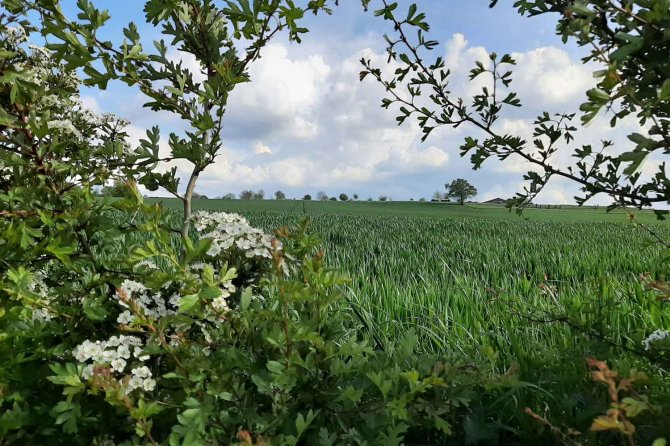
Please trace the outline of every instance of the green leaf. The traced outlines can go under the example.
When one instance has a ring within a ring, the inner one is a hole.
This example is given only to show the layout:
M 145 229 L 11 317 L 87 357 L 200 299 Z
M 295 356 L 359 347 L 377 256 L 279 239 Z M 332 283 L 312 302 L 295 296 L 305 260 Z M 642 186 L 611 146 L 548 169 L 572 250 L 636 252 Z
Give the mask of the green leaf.
M 187 312 L 194 308 L 200 301 L 200 297 L 197 293 L 192 295 L 183 296 L 179 302 L 179 312 L 182 313 Z
M 102 300 L 92 299 L 86 299 L 83 306 L 84 312 L 91 320 L 97 321 L 101 321 L 105 319 L 110 314 L 104 306 Z
M 242 311 L 246 311 L 249 307 L 251 303 L 252 299 L 253 296 L 251 287 L 247 287 L 242 291 L 241 296 L 240 304 Z
M 277 361 L 271 360 L 273 361 L 268 361 L 267 365 L 266 366 L 269 371 L 274 374 L 279 375 L 283 374 L 286 370 L 285 365 Z
M 586 93 L 588 98 L 595 102 L 599 102 L 604 103 L 609 101 L 612 97 L 607 92 L 601 89 L 597 88 L 591 88 Z
M 199 295 L 203 300 L 210 301 L 222 295 L 222 290 L 219 288 L 215 286 L 211 286 L 204 289 L 200 291 Z
M 662 100 L 665 100 L 670 98 L 670 79 L 666 79 L 663 84 L 661 88 L 658 91 L 658 98 Z
M 52 243 L 47 246 L 46 250 L 51 253 L 64 263 L 69 265 L 70 261 L 69 256 L 75 252 L 75 246 L 66 246 L 60 245 L 56 243 Z

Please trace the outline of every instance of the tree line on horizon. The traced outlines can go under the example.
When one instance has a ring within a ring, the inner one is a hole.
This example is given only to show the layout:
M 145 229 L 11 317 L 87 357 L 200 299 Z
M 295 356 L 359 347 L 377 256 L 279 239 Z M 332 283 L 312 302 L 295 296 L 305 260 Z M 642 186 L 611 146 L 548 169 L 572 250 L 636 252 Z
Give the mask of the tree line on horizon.
M 432 197 L 432 201 L 450 201 L 453 199 L 459 204 L 464 205 L 467 199 L 477 196 L 477 189 L 465 179 L 460 178 L 444 185 L 447 192 L 443 193 L 437 190 Z M 296 200 L 311 201 L 315 199 L 317 201 L 339 201 L 343 202 L 359 200 L 359 196 L 356 192 L 350 196 L 346 193 L 341 193 L 336 196 L 330 196 L 324 191 L 318 191 L 314 199 L 311 194 L 306 194 L 301 198 L 292 198 Z M 261 200 L 266 199 L 266 193 L 262 188 L 255 191 L 249 189 L 245 189 L 240 192 L 239 196 L 230 192 L 220 196 L 215 197 L 215 199 L 220 199 Z M 102 196 L 119 197 L 123 196 L 126 189 L 126 184 L 122 181 L 117 181 L 110 185 L 105 186 L 98 190 L 98 195 Z M 274 200 L 284 200 L 288 199 L 285 193 L 278 189 L 274 194 Z M 208 195 L 194 191 L 192 195 L 193 199 L 210 199 Z M 389 201 L 393 201 L 391 197 L 387 195 L 380 195 L 376 201 L 384 202 Z M 372 197 L 368 197 L 366 201 L 375 201 Z M 426 201 L 425 198 L 419 198 L 420 203 Z M 409 201 L 415 201 L 413 197 Z

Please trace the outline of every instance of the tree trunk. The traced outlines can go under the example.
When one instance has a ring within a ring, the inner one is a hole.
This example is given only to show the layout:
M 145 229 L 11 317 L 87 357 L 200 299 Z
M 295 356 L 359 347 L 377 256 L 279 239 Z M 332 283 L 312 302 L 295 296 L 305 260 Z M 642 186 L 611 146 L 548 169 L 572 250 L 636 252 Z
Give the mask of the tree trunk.
M 197 166 L 195 166 L 188 183 L 186 191 L 182 199 L 183 203 L 184 215 L 183 223 L 181 233 L 183 240 L 189 237 L 190 226 L 192 215 L 192 197 L 196 184 L 198 178 L 200 173 L 200 168 Z

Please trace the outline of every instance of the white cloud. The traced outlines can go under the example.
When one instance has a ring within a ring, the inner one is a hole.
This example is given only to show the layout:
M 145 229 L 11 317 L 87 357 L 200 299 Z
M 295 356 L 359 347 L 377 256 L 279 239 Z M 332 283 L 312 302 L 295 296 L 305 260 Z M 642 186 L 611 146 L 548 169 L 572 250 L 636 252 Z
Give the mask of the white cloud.
M 538 48 L 525 52 L 516 52 L 511 54 L 517 64 L 509 69 L 513 72 L 512 90 L 518 93 L 525 107 L 532 109 L 550 109 L 560 106 L 573 106 L 585 96 L 585 91 L 596 84 L 592 76 L 594 66 L 584 65 L 563 49 L 551 46 Z M 472 81 L 468 80 L 469 71 L 474 68 L 477 61 L 482 62 L 490 70 L 491 64 L 488 50 L 480 46 L 470 46 L 464 34 L 456 33 L 445 43 L 445 63 L 451 71 L 452 91 L 468 100 L 481 91 L 482 87 L 491 85 L 490 75 L 484 74 Z
M 369 59 L 385 73 L 391 74 L 397 65 L 386 65 L 386 55 L 368 48 L 342 56 L 342 51 L 328 51 L 328 43 L 313 46 L 319 50 L 312 54 L 281 44 L 271 44 L 263 50 L 262 57 L 250 70 L 251 83 L 241 85 L 232 93 L 224 124 L 224 139 L 226 146 L 216 163 L 202 174 L 199 189 L 208 195 L 217 196 L 247 188 L 282 188 L 337 190 L 353 185 L 360 189 L 396 187 L 395 181 L 402 176 L 445 178 L 435 185 L 426 185 L 426 194 L 471 165 L 456 155 L 465 135 L 476 135 L 475 129 L 464 125 L 456 129 L 439 127 L 423 144 L 421 129 L 410 120 L 400 127 L 396 126 L 394 112 L 379 108 L 385 90 L 371 79 L 359 82 L 360 58 Z M 540 111 L 574 111 L 593 81 L 592 68 L 584 66 L 563 49 L 547 46 L 514 55 L 518 63 L 514 70 L 513 90 L 518 91 L 525 107 L 514 110 L 498 123 L 497 129 L 532 141 L 533 119 Z M 477 60 L 489 65 L 487 48 L 470 45 L 464 34 L 455 34 L 443 44 L 445 60 L 452 73 L 450 89 L 467 97 L 489 82 L 483 77 L 472 83 L 468 79 L 469 71 Z M 521 176 L 531 166 L 522 159 L 510 158 L 504 163 L 493 160 L 484 164 L 483 181 L 484 199 L 511 195 L 519 189 Z M 562 148 L 555 161 L 561 166 L 569 165 L 572 148 L 582 143 L 597 144 L 602 135 L 622 141 L 631 127 L 625 125 L 613 133 L 605 120 L 599 120 L 579 132 L 582 136 L 576 143 Z M 191 55 L 176 52 L 170 56 L 178 59 L 202 81 L 204 75 Z M 562 186 L 555 189 L 550 185 L 547 198 L 572 200 L 570 190 Z M 190 172 L 187 163 L 177 163 L 179 173 L 185 176 Z M 178 124 L 153 115 L 161 120 L 180 134 Z M 136 141 L 143 132 L 133 127 L 131 137 Z M 165 141 L 161 139 L 161 152 L 165 151 Z M 418 190 L 412 185 L 412 196 Z
M 101 109 L 99 103 L 95 97 L 90 96 L 86 95 L 82 95 L 80 99 L 81 99 L 82 105 L 85 108 L 90 110 L 95 113 L 101 113 Z
M 517 63 L 513 73 L 513 88 L 518 92 L 523 104 L 534 108 L 539 105 L 545 108 L 554 108 L 558 106 L 573 105 L 585 98 L 585 91 L 595 86 L 595 81 L 592 75 L 595 67 L 582 64 L 579 60 L 573 60 L 565 50 L 554 47 L 542 47 L 528 52 L 511 54 Z
M 254 152 L 259 155 L 268 155 L 273 153 L 271 148 L 260 141 L 259 141 L 255 144 L 254 148 Z
M 318 123 L 313 120 L 314 113 L 320 104 L 323 93 L 328 87 L 327 79 L 332 69 L 320 54 L 297 60 L 290 58 L 286 46 L 279 44 L 271 44 L 263 50 L 261 59 L 250 68 L 251 83 L 240 85 L 231 96 L 227 119 L 227 132 L 236 137 L 243 137 L 251 135 L 262 136 L 278 136 L 303 140 L 311 140 L 317 137 L 319 130 Z

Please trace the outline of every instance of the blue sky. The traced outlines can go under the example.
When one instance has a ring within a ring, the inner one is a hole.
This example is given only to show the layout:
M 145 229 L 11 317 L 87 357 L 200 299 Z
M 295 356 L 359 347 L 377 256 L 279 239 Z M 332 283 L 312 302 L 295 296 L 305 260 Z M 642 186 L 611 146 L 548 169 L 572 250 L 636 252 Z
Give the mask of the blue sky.
M 386 22 L 363 11 L 357 0 L 343 0 L 332 16 L 310 17 L 305 23 L 311 31 L 300 45 L 290 43 L 281 35 L 264 50 L 263 57 L 251 70 L 252 81 L 233 92 L 224 131 L 224 149 L 216 164 L 203 174 L 197 190 L 212 197 L 248 189 L 264 189 L 269 196 L 280 188 L 291 198 L 322 190 L 331 195 L 356 193 L 363 199 L 384 194 L 396 200 L 427 198 L 456 177 L 468 178 L 479 190 L 478 199 L 512 196 L 522 185 L 522 175 L 528 166 L 513 158 L 504 163 L 492 160 L 480 171 L 473 171 L 468 160 L 460 158 L 458 148 L 464 137 L 475 134 L 472 128 L 442 129 L 421 144 L 419 128 L 409 122 L 397 128 L 393 113 L 378 107 L 384 92 L 372 82 L 358 80 L 360 56 L 384 62 L 384 33 L 392 31 Z M 590 73 L 596 68 L 581 65 L 582 49 L 563 44 L 554 32 L 555 17 L 525 18 L 518 15 L 510 0 L 502 0 L 495 9 L 488 9 L 488 0 L 422 0 L 419 7 L 426 12 L 432 28 L 429 36 L 441 43 L 432 56 L 443 55 L 454 71 L 452 82 L 453 91 L 467 96 L 475 90 L 465 77 L 476 60 L 484 59 L 488 52 L 511 53 L 518 59 L 515 84 L 525 108 L 508 115 L 499 123 L 501 129 L 530 136 L 532 119 L 541 111 L 576 112 L 586 90 L 595 83 Z M 144 130 L 158 123 L 165 133 L 183 130 L 183 123 L 168 115 L 142 110 L 143 96 L 134 89 L 112 83 L 107 91 L 83 90 L 84 102 L 97 110 L 116 113 L 132 122 L 129 131 L 134 142 L 141 137 Z M 113 15 L 103 37 L 118 41 L 123 26 L 130 21 L 136 22 L 148 46 L 159 32 L 143 22 L 142 0 L 96 1 Z M 633 122 L 612 133 L 602 118 L 582 131 L 579 143 L 597 143 L 603 134 L 622 143 Z M 546 202 L 572 202 L 575 186 L 558 181 L 551 184 L 539 201 Z M 570 162 L 568 147 L 555 160 L 561 166 Z M 66 12 L 73 13 L 74 0 L 64 1 Z M 411 2 L 400 1 L 400 9 L 406 9 Z

